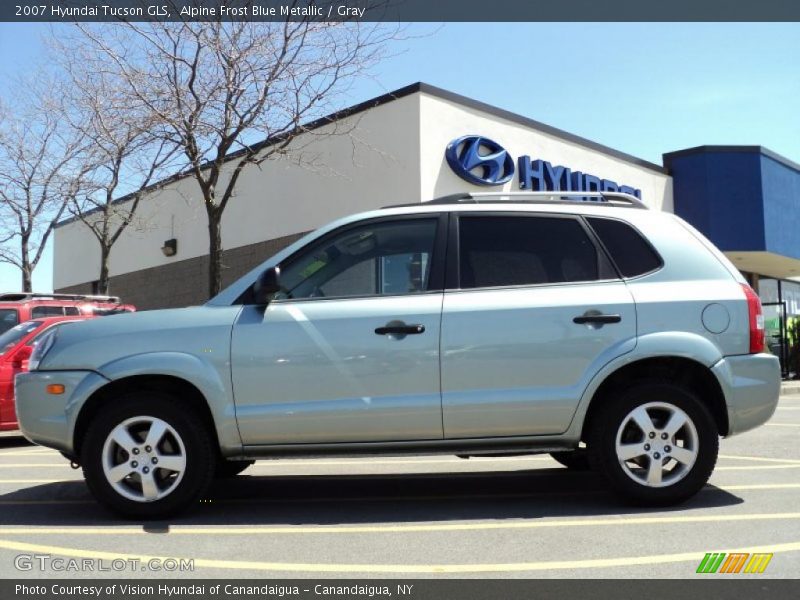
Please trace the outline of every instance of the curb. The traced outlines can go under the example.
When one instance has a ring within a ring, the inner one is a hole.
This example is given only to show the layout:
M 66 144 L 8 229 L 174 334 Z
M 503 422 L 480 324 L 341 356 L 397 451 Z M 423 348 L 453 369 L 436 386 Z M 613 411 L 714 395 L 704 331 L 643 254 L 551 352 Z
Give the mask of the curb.
M 780 394 L 783 396 L 800 396 L 800 382 L 794 381 L 788 382 L 784 381 L 781 385 L 781 390 Z

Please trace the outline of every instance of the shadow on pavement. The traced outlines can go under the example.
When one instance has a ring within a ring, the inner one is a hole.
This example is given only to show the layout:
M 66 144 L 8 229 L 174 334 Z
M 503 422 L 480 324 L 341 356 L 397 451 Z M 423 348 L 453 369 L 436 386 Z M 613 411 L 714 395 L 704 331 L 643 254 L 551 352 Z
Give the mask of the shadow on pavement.
M 0 449 L 19 447 L 26 447 L 35 448 L 36 446 L 30 442 L 17 432 L 4 433 L 6 432 L 0 434 Z
M 600 478 L 589 472 L 580 473 L 554 468 L 512 472 L 450 473 L 387 475 L 334 475 L 256 476 L 244 474 L 232 479 L 216 481 L 197 508 L 167 523 L 155 521 L 144 524 L 145 531 L 166 532 L 170 523 L 184 525 L 279 525 L 318 524 L 322 525 L 450 521 L 615 515 L 630 515 L 729 506 L 743 503 L 742 499 L 711 485 L 681 506 L 650 509 L 625 505 L 608 493 Z M 0 525 L 76 526 L 137 524 L 116 518 L 94 502 L 82 480 L 33 486 L 0 496 Z

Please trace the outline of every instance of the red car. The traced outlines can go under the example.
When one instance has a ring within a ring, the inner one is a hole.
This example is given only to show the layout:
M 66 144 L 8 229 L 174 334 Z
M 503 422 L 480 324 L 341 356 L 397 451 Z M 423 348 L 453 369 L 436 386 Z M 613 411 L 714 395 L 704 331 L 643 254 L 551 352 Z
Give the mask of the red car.
M 28 360 L 37 342 L 43 333 L 66 323 L 90 319 L 95 315 L 72 316 L 48 317 L 26 321 L 9 329 L 0 335 L 0 431 L 5 431 L 18 429 L 14 400 L 14 375 L 28 370 Z
M 131 312 L 136 310 L 134 306 L 129 304 L 122 304 L 120 298 L 115 296 L 80 295 L 48 293 L 21 293 L 0 293 L 0 334 L 23 322 L 44 317 L 69 316 L 79 316 L 83 315 L 96 316 L 110 315 L 122 312 Z

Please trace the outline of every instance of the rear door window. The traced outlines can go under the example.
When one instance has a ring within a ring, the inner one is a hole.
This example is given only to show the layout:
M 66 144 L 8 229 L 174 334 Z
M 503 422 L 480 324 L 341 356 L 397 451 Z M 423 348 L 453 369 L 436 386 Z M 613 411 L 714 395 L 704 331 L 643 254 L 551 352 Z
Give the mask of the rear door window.
M 579 220 L 575 218 L 547 217 L 521 215 L 497 216 L 482 216 L 462 215 L 459 220 L 460 284 L 461 289 L 595 281 L 613 277 L 613 272 L 604 256 L 598 250 Z

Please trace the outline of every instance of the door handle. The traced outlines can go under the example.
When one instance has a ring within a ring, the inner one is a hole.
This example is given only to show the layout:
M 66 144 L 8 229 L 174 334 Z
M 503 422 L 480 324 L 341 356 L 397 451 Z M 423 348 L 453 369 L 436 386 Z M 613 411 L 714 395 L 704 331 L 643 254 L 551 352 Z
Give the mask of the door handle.
M 618 314 L 584 314 L 573 318 L 573 322 L 577 324 L 608 324 L 621 322 L 621 316 Z
M 425 329 L 424 325 L 418 324 L 413 324 L 409 325 L 405 324 L 388 323 L 386 326 L 375 328 L 375 333 L 379 335 L 415 335 L 424 333 Z

